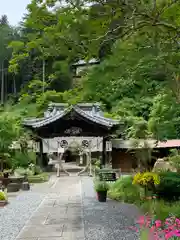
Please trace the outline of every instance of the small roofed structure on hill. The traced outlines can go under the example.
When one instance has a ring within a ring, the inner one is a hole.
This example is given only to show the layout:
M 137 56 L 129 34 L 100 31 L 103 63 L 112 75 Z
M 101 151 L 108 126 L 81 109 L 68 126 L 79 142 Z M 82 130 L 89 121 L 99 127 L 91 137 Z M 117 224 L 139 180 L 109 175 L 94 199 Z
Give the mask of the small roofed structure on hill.
M 96 157 L 101 155 L 101 165 L 104 166 L 107 161 L 107 152 L 111 152 L 112 148 L 111 143 L 109 140 L 109 136 L 119 127 L 120 123 L 119 121 L 108 118 L 105 117 L 99 103 L 82 103 L 70 106 L 68 104 L 60 103 L 50 103 L 47 110 L 44 113 L 44 117 L 40 118 L 32 118 L 24 120 L 24 126 L 31 129 L 35 134 L 37 136 L 36 140 L 39 144 L 39 151 L 38 156 L 39 162 L 41 166 L 46 166 L 48 163 L 47 155 L 50 153 L 59 153 L 64 152 L 68 153 L 70 146 L 74 145 L 78 146 L 79 150 L 82 154 L 89 152 Z M 67 159 L 70 158 L 68 154 Z
M 85 74 L 91 69 L 95 66 L 100 64 L 100 61 L 97 59 L 93 59 L 95 58 L 85 61 L 87 60 L 80 60 L 71 65 L 71 69 L 73 74 L 73 85 L 78 85 L 78 82 L 79 84 L 82 77 Z

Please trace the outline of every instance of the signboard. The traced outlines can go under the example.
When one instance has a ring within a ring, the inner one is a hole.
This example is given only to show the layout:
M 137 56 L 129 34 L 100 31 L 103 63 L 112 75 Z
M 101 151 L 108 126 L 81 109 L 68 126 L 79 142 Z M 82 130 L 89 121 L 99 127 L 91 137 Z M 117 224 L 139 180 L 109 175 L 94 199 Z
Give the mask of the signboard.
M 72 136 L 80 134 L 82 131 L 82 129 L 77 127 L 71 127 L 70 129 L 66 129 L 64 133 L 70 135 L 74 135 Z
M 111 141 L 107 141 L 106 144 L 106 151 L 110 152 L 111 150 L 112 152 L 112 145 Z

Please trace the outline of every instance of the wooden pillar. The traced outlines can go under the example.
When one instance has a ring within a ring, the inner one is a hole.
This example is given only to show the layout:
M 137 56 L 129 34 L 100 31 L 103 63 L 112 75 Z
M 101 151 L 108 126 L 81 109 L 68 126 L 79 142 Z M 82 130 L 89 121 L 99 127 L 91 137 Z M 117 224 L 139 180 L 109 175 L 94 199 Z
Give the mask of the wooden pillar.
M 37 157 L 36 161 L 37 159 L 37 163 L 41 168 L 43 165 L 43 145 L 42 140 L 39 140 L 39 151 L 36 157 Z
M 105 167 L 106 161 L 106 139 L 107 138 L 103 137 L 103 147 L 102 156 L 101 167 Z

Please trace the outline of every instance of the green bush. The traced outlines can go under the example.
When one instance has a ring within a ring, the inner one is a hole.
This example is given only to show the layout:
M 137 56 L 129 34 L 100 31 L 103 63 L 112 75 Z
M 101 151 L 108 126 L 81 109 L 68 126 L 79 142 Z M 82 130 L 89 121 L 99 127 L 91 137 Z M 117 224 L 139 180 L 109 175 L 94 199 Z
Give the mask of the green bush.
M 36 154 L 33 152 L 27 152 L 25 153 L 20 151 L 16 151 L 14 154 L 14 156 L 12 158 L 12 162 L 11 162 L 13 170 L 14 169 L 18 167 L 20 167 L 27 168 L 30 163 L 34 163 L 36 160 Z
M 29 168 L 33 173 L 33 175 L 37 175 L 43 172 L 42 171 L 42 170 L 40 166 L 33 164 L 31 164 L 30 163 Z
M 14 172 L 14 175 L 17 176 L 24 176 L 26 174 L 29 176 L 34 175 L 34 172 L 28 168 L 27 169 L 20 167 L 18 168 L 16 168 Z
M 175 216 L 176 218 L 180 218 L 180 202 L 172 202 L 174 203 L 167 202 L 163 200 L 156 200 L 158 201 L 153 201 L 153 204 L 150 200 L 151 206 L 151 211 L 155 217 L 157 219 L 164 220 L 170 216 Z
M 160 184 L 156 186 L 156 194 L 161 198 L 167 200 L 178 200 L 180 197 L 180 174 L 175 172 L 164 172 L 159 174 L 160 178 Z
M 140 201 L 141 192 L 141 188 L 139 186 L 135 185 L 132 184 L 133 178 L 132 176 L 128 176 L 126 177 L 122 177 L 119 179 L 113 184 L 112 185 L 108 193 L 110 198 L 117 200 L 121 200 L 128 203 L 134 203 L 138 201 Z
M 7 200 L 6 194 L 4 192 L 0 191 L 0 201 L 4 201 Z
M 94 186 L 96 192 L 107 191 L 108 191 L 109 187 L 109 184 L 107 182 L 103 181 L 95 181 Z
M 47 182 L 49 179 L 49 174 L 47 173 L 42 173 L 38 175 L 27 176 L 29 177 L 28 178 L 29 183 L 40 183 Z

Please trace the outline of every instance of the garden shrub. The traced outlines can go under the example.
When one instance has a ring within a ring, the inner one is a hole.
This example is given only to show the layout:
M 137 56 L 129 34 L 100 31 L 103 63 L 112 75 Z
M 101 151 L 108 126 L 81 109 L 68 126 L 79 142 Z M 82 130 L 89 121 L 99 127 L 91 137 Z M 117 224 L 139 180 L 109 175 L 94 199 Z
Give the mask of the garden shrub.
M 170 216 L 174 216 L 179 218 L 180 216 L 180 202 L 172 202 L 174 203 L 167 202 L 163 200 L 160 200 L 156 199 L 158 200 L 150 200 L 139 202 L 141 203 L 137 205 L 143 210 L 143 212 L 147 215 L 153 216 L 156 219 L 164 220 Z
M 161 182 L 160 181 L 158 174 L 150 172 L 146 172 L 142 173 L 138 173 L 134 176 L 133 183 L 134 184 L 138 184 L 144 187 L 149 185 L 150 184 L 157 185 Z
M 0 201 L 6 201 L 7 200 L 7 196 L 6 196 L 5 192 L 1 191 L 0 192 Z
M 49 174 L 47 173 L 42 173 L 38 175 L 34 175 L 28 176 L 28 181 L 31 183 L 41 183 L 45 182 L 49 180 Z
M 29 164 L 36 161 L 36 157 L 35 153 L 31 152 L 25 152 L 17 151 L 14 154 L 13 158 L 12 156 L 12 166 L 14 169 L 18 167 L 22 167 L 24 168 L 28 167 Z
M 18 168 L 16 168 L 14 172 L 15 176 L 24 176 L 26 174 L 29 176 L 34 175 L 34 172 L 28 168 L 27 169 L 20 167 Z
M 114 184 L 113 183 L 109 191 L 109 194 L 110 198 L 117 200 L 121 200 L 128 203 L 133 203 L 140 200 L 140 196 L 141 190 L 139 186 L 135 185 L 132 184 L 133 178 L 132 176 L 129 176 L 118 179 Z
M 161 201 L 155 201 L 154 204 L 154 215 L 155 215 L 157 219 L 164 220 L 171 215 L 172 216 L 176 216 L 174 217 L 180 218 L 180 203 L 178 202 L 172 202 L 174 203 L 167 202 L 163 200 L 159 200 Z
M 159 174 L 160 178 L 160 184 L 156 186 L 156 192 L 159 197 L 164 199 L 167 200 L 178 200 L 180 197 L 180 174 L 175 172 L 164 172 Z
M 43 172 L 42 171 L 42 170 L 40 166 L 33 164 L 31 164 L 30 163 L 29 168 L 33 173 L 33 175 L 37 175 Z

